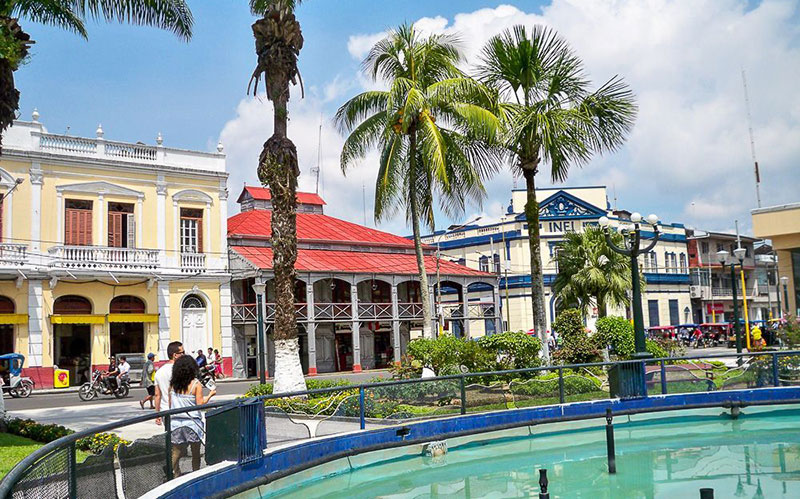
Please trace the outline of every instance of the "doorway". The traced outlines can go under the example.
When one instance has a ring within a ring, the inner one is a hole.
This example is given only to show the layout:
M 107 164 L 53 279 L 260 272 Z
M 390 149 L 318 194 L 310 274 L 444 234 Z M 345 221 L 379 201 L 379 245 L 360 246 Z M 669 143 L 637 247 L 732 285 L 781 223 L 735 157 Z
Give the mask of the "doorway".
M 69 371 L 70 386 L 78 386 L 90 380 L 91 364 L 90 352 L 91 338 L 91 326 L 87 324 L 54 324 L 54 360 L 57 367 Z
M 144 355 L 145 347 L 145 327 L 144 323 L 137 323 L 110 323 L 110 332 L 111 336 L 110 340 L 111 352 L 112 355 L 125 354 L 140 354 Z
M 0 325 L 0 354 L 13 353 L 15 349 L 14 340 L 14 326 L 9 324 Z
M 353 364 L 352 332 L 335 333 L 336 365 L 336 371 L 347 371 L 352 370 Z
M 204 301 L 198 295 L 189 295 L 184 300 L 182 306 L 182 332 L 181 339 L 186 353 L 195 356 L 200 349 L 204 351 L 207 347 L 207 332 L 206 309 Z

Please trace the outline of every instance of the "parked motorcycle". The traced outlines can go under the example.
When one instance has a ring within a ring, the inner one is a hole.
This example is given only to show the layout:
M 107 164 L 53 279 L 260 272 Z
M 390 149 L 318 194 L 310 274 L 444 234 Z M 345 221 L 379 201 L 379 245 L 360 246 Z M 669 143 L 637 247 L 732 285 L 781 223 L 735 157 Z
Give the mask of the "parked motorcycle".
M 108 389 L 102 378 L 102 372 L 94 369 L 91 381 L 83 384 L 79 389 L 78 394 L 81 400 L 85 401 L 89 401 L 101 395 L 109 395 L 113 394 L 115 397 L 120 399 L 128 396 L 130 389 L 130 383 L 128 375 L 124 375 L 117 379 L 116 386 L 113 392 Z

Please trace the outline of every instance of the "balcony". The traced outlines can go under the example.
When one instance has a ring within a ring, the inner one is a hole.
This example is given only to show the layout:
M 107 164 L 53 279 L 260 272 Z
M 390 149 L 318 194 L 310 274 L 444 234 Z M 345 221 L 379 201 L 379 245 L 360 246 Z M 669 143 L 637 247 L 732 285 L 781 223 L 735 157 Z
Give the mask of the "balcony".
M 26 263 L 28 259 L 27 250 L 27 245 L 23 244 L 9 243 L 0 243 L 0 267 L 17 267 Z
M 180 254 L 180 271 L 186 273 L 195 273 L 204 272 L 206 268 L 206 255 L 203 253 L 187 253 L 185 252 Z
M 391 303 L 358 303 L 358 316 L 360 320 L 392 320 L 393 316 Z
M 496 317 L 496 308 L 494 303 L 490 302 L 474 302 L 468 304 L 468 315 L 470 319 L 488 319 Z
M 258 317 L 257 305 L 254 303 L 249 304 L 231 304 L 231 319 L 234 324 L 256 324 Z M 296 316 L 298 321 L 307 321 L 307 305 L 303 302 L 294 304 Z M 275 311 L 276 307 L 275 303 L 265 303 L 265 322 L 274 322 L 275 318 Z
M 157 270 L 160 265 L 159 250 L 149 249 L 125 248 L 94 246 L 56 246 L 49 249 L 49 254 L 51 258 L 50 266 L 54 268 L 60 268 L 81 270 L 152 271 Z
M 398 303 L 398 314 L 400 319 L 421 319 L 423 316 L 423 308 L 421 303 Z

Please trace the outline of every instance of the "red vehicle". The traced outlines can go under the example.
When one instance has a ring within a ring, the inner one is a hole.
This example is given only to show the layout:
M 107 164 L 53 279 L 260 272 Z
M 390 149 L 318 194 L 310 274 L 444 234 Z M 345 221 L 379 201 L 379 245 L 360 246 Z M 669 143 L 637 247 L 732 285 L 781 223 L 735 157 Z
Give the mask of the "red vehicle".
M 676 330 L 675 326 L 654 326 L 647 329 L 648 335 L 651 339 L 665 339 L 676 340 Z
M 704 323 L 700 325 L 700 327 L 703 333 L 706 346 L 715 346 L 725 344 L 730 348 L 735 346 L 735 336 L 733 333 L 733 329 L 729 323 Z

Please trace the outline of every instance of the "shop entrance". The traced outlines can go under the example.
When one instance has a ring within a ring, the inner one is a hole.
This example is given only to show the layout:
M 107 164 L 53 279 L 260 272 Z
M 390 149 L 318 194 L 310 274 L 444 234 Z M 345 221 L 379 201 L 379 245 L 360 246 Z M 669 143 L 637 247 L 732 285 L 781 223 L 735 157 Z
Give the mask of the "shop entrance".
M 91 326 L 87 324 L 54 324 L 54 362 L 57 367 L 69 371 L 70 386 L 78 386 L 90 380 L 91 363 L 90 362 Z
M 353 364 L 353 356 L 352 333 L 348 331 L 349 332 L 335 333 L 336 365 L 336 371 L 347 371 L 352 370 Z
M 15 353 L 14 334 L 14 325 L 10 324 L 2 324 L 0 327 L 0 354 L 11 353 Z M 15 314 L 15 303 L 9 298 L 4 296 L 0 296 L 0 313 L 5 314 Z M 19 354 L 23 352 L 15 352 Z
M 115 316 L 114 321 L 110 323 L 110 351 L 112 355 L 127 354 L 140 354 L 144 357 L 145 347 L 145 324 L 141 322 L 127 321 L 128 318 L 134 319 L 133 314 L 145 314 L 146 308 L 144 301 L 137 297 L 128 295 L 115 297 L 110 304 L 110 313 Z

